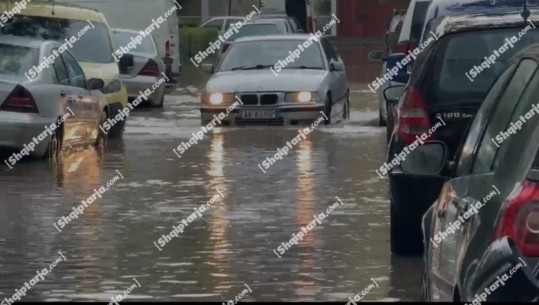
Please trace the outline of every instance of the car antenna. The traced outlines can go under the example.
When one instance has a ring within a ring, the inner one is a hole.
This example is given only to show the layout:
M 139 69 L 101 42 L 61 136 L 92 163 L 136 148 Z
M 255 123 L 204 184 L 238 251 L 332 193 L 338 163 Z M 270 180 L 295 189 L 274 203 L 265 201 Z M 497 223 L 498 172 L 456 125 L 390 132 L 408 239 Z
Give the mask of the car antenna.
M 530 17 L 530 12 L 527 7 L 527 0 L 523 0 L 524 4 L 524 7 L 521 13 L 521 15 L 523 18 L 525 23 L 529 22 L 528 21 L 529 15 Z
M 55 15 L 55 1 L 54 0 L 50 0 L 52 1 L 52 9 L 51 14 L 54 15 Z

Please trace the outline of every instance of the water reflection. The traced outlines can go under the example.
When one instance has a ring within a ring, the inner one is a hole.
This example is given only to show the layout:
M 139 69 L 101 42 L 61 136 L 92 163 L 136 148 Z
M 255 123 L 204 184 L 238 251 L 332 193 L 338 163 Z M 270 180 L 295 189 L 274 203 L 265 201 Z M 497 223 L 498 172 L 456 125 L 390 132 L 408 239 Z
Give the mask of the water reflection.
M 230 274 L 229 269 L 229 261 L 231 246 L 227 237 L 227 228 L 229 224 L 225 216 L 229 210 L 227 201 L 228 195 L 228 188 L 225 182 L 225 161 L 227 157 L 224 148 L 224 133 L 215 132 L 210 135 L 211 139 L 210 150 L 208 154 L 209 164 L 206 172 L 207 176 L 206 196 L 208 199 L 220 193 L 222 194 L 221 202 L 217 202 L 211 207 L 208 215 L 209 219 L 208 227 L 210 232 L 210 236 L 208 245 L 209 257 L 209 264 L 215 269 L 214 273 L 216 282 L 215 287 L 215 292 L 222 294 L 230 288 L 230 285 L 225 282 L 226 274 Z
M 313 166 L 313 144 L 310 136 L 308 138 L 300 142 L 297 147 L 296 163 L 297 167 L 297 182 L 296 186 L 297 190 L 296 195 L 297 210 L 295 220 L 297 231 L 301 230 L 301 227 L 305 226 L 311 222 L 316 212 L 315 208 Z M 302 262 L 298 271 L 298 277 L 294 282 L 297 296 L 301 298 L 308 297 L 314 297 L 316 293 L 314 277 L 312 275 L 314 260 L 314 238 L 315 230 L 307 233 L 303 239 L 298 244 L 301 250 L 300 254 Z

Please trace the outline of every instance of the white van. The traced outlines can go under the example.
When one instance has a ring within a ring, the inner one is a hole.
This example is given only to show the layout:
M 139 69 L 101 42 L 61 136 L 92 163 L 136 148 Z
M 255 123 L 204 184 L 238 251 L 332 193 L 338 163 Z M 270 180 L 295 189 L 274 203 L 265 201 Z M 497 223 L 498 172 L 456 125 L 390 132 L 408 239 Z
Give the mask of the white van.
M 150 1 L 146 0 L 59 0 L 62 2 L 71 3 L 87 7 L 96 9 L 104 14 L 111 28 L 120 28 L 136 30 L 143 30 L 152 24 L 152 19 L 157 20 L 158 17 L 165 17 L 166 12 L 176 7 L 176 10 L 180 9 L 174 0 L 154 0 Z M 178 11 L 174 11 L 159 28 L 155 28 L 152 34 L 156 42 L 159 54 L 161 58 L 168 57 L 172 57 L 172 73 L 179 74 L 181 70 L 179 42 L 179 32 L 177 12 Z

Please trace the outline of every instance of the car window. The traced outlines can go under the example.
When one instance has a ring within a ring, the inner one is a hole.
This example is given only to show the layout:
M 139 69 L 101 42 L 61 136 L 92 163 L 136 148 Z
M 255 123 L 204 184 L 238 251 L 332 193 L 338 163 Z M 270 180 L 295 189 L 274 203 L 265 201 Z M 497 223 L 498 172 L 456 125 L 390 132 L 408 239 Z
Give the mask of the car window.
M 410 33 L 410 41 L 418 42 L 420 38 L 422 33 L 426 15 L 427 10 L 430 4 L 430 1 L 422 1 L 416 3 L 413 15 L 411 28 Z
M 526 33 L 526 40 L 521 40 L 511 48 L 499 56 L 490 68 L 482 64 L 493 52 L 503 46 L 508 38 L 518 34 L 521 28 L 514 28 L 498 29 L 486 31 L 472 31 L 460 34 L 447 35 L 446 38 L 441 38 L 438 42 L 439 47 L 435 55 L 435 60 L 431 67 L 431 76 L 426 83 L 427 99 L 431 105 L 437 104 L 447 106 L 460 103 L 464 101 L 480 103 L 484 98 L 491 85 L 502 72 L 506 65 L 515 53 L 535 42 L 539 42 L 539 31 L 530 31 Z
M 56 58 L 53 64 L 55 75 L 55 83 L 61 84 L 64 85 L 69 85 L 69 77 L 63 60 L 61 56 Z
M 14 75 L 19 76 L 23 76 L 31 69 L 33 65 L 38 65 L 39 61 L 39 49 L 2 43 L 0 43 L 0 74 Z
M 222 25 L 223 21 L 222 19 L 214 19 L 216 20 L 212 20 L 205 24 L 203 27 L 214 28 L 218 30 L 221 30 Z
M 9 34 L 19 36 L 25 36 L 36 37 L 48 40 L 56 40 L 66 45 L 77 60 L 81 62 L 100 63 L 111 63 L 115 61 L 112 55 L 113 50 L 108 27 L 104 23 L 93 21 L 91 25 L 86 21 L 66 19 L 52 17 L 30 16 L 16 15 L 7 21 L 0 29 L 0 34 Z M 71 41 L 68 45 L 66 40 Z
M 84 74 L 82 70 L 73 56 L 66 51 L 62 56 L 67 69 L 70 85 L 81 88 L 87 88 L 85 79 Z
M 140 43 L 135 44 L 135 48 L 131 49 L 129 53 L 137 53 L 148 54 L 153 55 L 157 53 L 153 42 L 152 41 L 151 36 L 146 36 L 142 38 Z M 138 36 L 141 34 L 135 33 L 126 32 L 118 31 L 113 31 L 113 38 L 114 42 L 117 47 L 126 46 Z
M 331 44 L 327 39 L 322 39 L 322 45 L 326 54 L 326 55 L 328 62 L 337 61 L 338 61 L 338 57 L 339 58 L 335 50 Z
M 517 124 L 518 121 L 521 121 L 523 127 L 530 120 L 537 120 L 536 116 L 539 114 L 533 114 L 535 111 L 532 105 L 538 103 L 537 97 L 539 94 L 539 74 L 536 70 L 531 80 L 528 84 L 519 102 L 513 112 L 509 121 L 508 122 Z M 503 143 L 508 142 L 507 145 L 499 145 L 501 146 L 497 153 L 493 167 L 496 168 L 500 165 L 500 161 L 503 157 L 510 146 L 509 139 L 505 139 Z M 506 126 L 506 131 L 510 126 Z M 521 120 L 523 117 L 526 121 Z
M 456 174 L 457 177 L 470 173 L 473 159 L 471 157 L 475 150 L 483 134 L 484 128 L 490 117 L 493 107 L 495 107 L 501 93 L 510 77 L 512 76 L 517 64 L 513 64 L 507 68 L 492 86 L 483 102 L 481 107 L 475 116 L 460 151 L 460 156 L 457 157 L 458 163 Z
M 231 24 L 237 23 L 238 22 L 243 20 L 239 19 L 227 19 L 225 23 L 225 31 L 226 31 L 230 28 Z
M 529 59 L 524 59 L 520 64 L 511 80 L 502 95 L 493 115 L 490 119 L 489 124 L 486 129 L 473 164 L 473 173 L 485 173 L 490 172 L 493 166 L 493 160 L 500 146 L 508 144 L 504 142 L 500 145 L 494 142 L 495 138 L 501 131 L 505 131 L 509 125 L 512 113 L 537 67 L 537 63 Z

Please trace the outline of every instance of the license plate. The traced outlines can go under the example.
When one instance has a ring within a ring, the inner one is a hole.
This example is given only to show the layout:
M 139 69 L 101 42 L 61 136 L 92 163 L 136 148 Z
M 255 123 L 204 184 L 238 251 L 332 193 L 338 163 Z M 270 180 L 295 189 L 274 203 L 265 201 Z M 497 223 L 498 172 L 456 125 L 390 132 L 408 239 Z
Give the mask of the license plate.
M 242 111 L 241 112 L 241 117 L 244 119 L 273 119 L 277 117 L 277 115 L 276 111 L 272 110 L 244 110 Z

